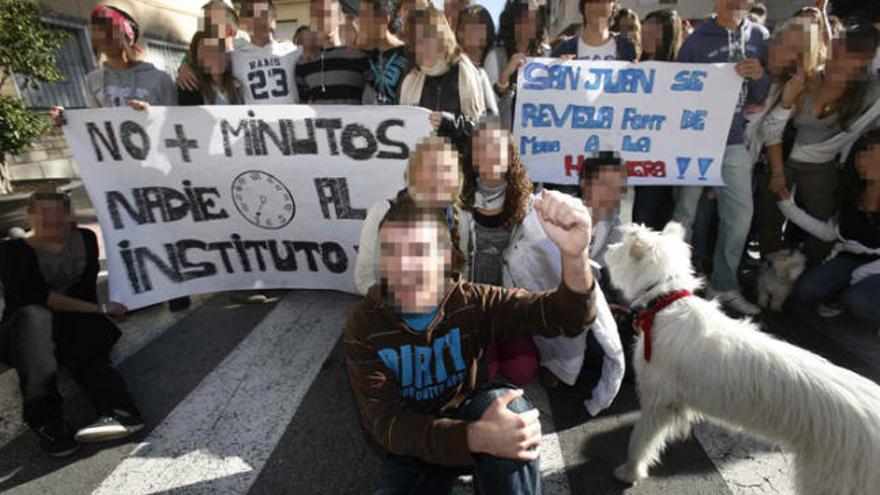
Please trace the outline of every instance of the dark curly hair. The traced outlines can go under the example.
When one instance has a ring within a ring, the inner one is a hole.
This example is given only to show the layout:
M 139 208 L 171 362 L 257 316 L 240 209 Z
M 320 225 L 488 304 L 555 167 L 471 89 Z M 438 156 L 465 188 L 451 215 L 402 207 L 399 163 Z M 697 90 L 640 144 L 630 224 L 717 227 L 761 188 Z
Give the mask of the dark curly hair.
M 482 131 L 489 130 L 500 130 L 506 135 L 508 143 L 508 157 L 509 161 L 505 179 L 507 186 L 502 212 L 504 228 L 508 230 L 523 221 L 527 213 L 528 206 L 533 189 L 533 185 L 528 176 L 528 170 L 522 161 L 512 134 L 501 126 L 497 119 L 487 119 L 482 122 L 469 141 L 469 148 L 466 153 L 462 153 L 462 170 L 464 177 L 460 203 L 465 210 L 473 211 L 479 173 L 473 162 L 473 148 L 474 142 Z

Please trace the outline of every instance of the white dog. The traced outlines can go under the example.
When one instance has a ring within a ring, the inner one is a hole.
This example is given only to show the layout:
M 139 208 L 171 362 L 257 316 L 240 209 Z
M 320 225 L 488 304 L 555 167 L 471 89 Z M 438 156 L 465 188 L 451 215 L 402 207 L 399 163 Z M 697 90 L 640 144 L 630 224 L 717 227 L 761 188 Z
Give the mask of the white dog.
M 783 249 L 767 255 L 767 261 L 762 267 L 758 280 L 758 304 L 763 308 L 778 312 L 782 311 L 783 305 L 790 294 L 795 282 L 805 269 L 806 259 L 802 252 Z
M 649 467 L 657 461 L 667 441 L 688 435 L 690 423 L 707 418 L 765 438 L 794 453 L 796 490 L 803 495 L 877 494 L 880 490 L 880 387 L 864 377 L 833 365 L 816 355 L 762 333 L 752 323 L 728 318 L 715 303 L 691 296 L 668 298 L 671 293 L 696 290 L 700 284 L 690 266 L 690 247 L 684 242 L 682 226 L 671 224 L 660 234 L 639 226 L 624 227 L 622 242 L 609 247 L 606 258 L 611 280 L 634 305 L 657 309 L 656 300 L 675 301 L 657 312 L 648 335 L 639 334 L 633 358 L 642 412 L 630 439 L 628 461 L 614 472 L 617 479 L 632 484 L 647 476 Z M 650 361 L 645 359 L 645 340 L 649 340 Z

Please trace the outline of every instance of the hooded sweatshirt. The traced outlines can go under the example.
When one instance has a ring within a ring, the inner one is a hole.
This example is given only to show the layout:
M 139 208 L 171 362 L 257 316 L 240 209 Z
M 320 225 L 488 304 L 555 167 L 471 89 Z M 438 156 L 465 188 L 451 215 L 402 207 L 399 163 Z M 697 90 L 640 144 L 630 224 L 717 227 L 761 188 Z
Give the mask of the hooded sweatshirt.
M 129 68 L 125 69 L 110 69 L 106 65 L 88 74 L 86 80 L 89 107 L 118 107 L 127 105 L 129 99 L 141 100 L 156 106 L 177 106 L 177 88 L 171 77 L 148 62 L 140 62 Z
M 747 58 L 755 58 L 760 60 L 765 69 L 764 76 L 758 80 L 747 80 L 743 87 L 740 99 L 735 111 L 727 142 L 728 145 L 744 144 L 745 138 L 745 130 L 747 123 L 745 109 L 747 105 L 760 103 L 765 100 L 769 92 L 771 81 L 767 67 L 767 55 L 769 32 L 764 27 L 744 19 L 736 30 L 730 31 L 722 27 L 713 18 L 700 24 L 691 36 L 687 38 L 680 51 L 678 61 L 685 63 L 735 63 Z
M 596 316 L 595 289 L 585 294 L 576 293 L 562 284 L 554 291 L 537 293 L 457 281 L 447 292 L 430 324 L 420 332 L 413 329 L 385 302 L 378 285 L 373 287 L 367 297 L 355 305 L 349 313 L 343 337 L 350 380 L 362 423 L 376 442 L 393 454 L 416 457 L 428 463 L 450 466 L 470 466 L 475 464 L 466 440 L 469 421 L 454 418 L 453 414 L 469 395 L 488 382 L 487 353 L 491 343 L 536 334 L 548 337 L 577 336 L 591 326 Z

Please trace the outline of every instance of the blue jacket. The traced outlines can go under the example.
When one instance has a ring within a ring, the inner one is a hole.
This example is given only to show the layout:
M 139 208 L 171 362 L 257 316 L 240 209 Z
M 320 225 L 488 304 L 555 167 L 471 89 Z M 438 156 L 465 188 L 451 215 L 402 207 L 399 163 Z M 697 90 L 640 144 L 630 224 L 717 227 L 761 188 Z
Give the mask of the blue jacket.
M 617 59 L 624 61 L 635 61 L 636 57 L 636 50 L 634 45 L 627 37 L 617 33 L 611 33 L 617 44 Z M 578 41 L 579 35 L 575 35 L 559 43 L 551 52 L 551 57 L 560 57 L 564 55 L 573 55 L 577 56 L 578 48 Z
M 764 77 L 758 80 L 749 80 L 745 85 L 730 128 L 727 145 L 744 144 L 744 135 L 747 122 L 744 114 L 746 105 L 762 103 L 766 98 L 771 85 L 771 81 L 767 67 L 767 56 L 769 33 L 766 28 L 744 19 L 736 32 L 730 37 L 727 30 L 717 24 L 713 18 L 703 22 L 685 42 L 680 50 L 678 61 L 685 63 L 725 63 L 729 61 L 731 49 L 736 47 L 739 41 L 744 49 L 744 58 L 756 58 L 760 60 L 765 69 Z

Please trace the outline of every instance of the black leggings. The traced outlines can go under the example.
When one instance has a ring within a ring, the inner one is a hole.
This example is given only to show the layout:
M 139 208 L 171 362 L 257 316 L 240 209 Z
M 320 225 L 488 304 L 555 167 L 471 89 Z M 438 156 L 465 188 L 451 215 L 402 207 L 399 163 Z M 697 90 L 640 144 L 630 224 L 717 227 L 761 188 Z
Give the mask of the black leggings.
M 94 314 L 53 312 L 42 306 L 30 305 L 17 310 L 0 325 L 0 360 L 16 369 L 18 373 L 23 401 L 23 418 L 29 426 L 37 428 L 48 423 L 61 420 L 61 398 L 57 388 L 57 372 L 59 364 L 67 368 L 76 382 L 83 389 L 98 415 L 104 415 L 117 408 L 132 413 L 138 413 L 134 403 L 128 393 L 122 375 L 111 365 L 110 350 L 120 336 L 118 328 L 105 316 Z

